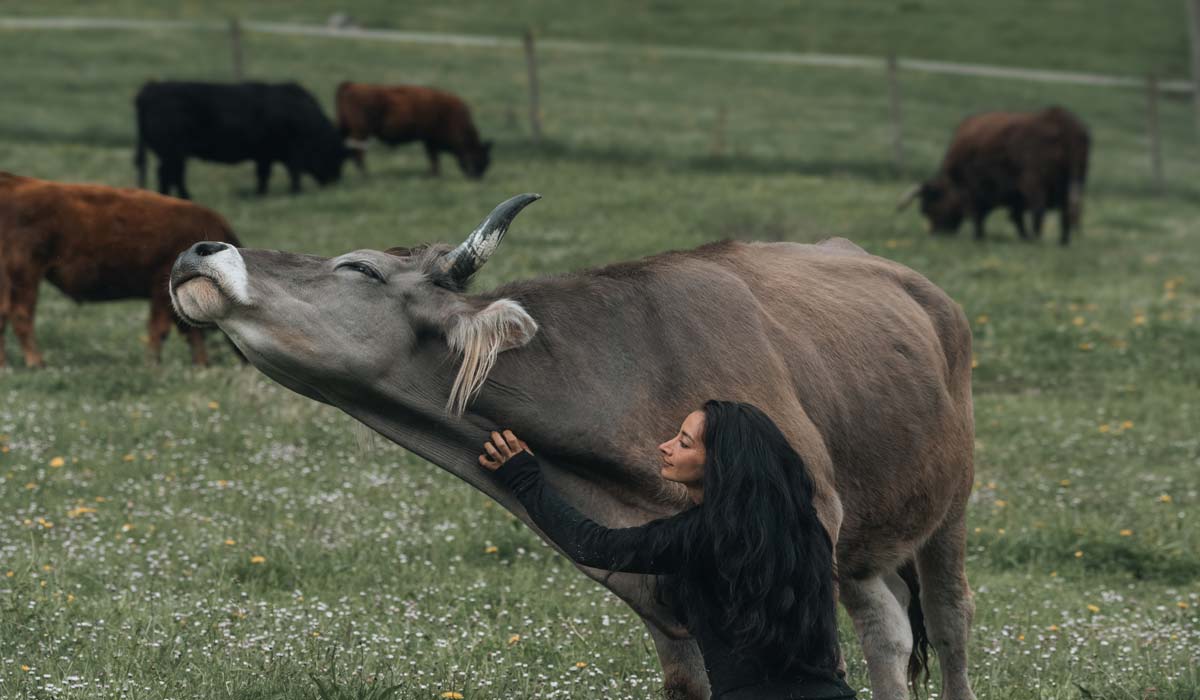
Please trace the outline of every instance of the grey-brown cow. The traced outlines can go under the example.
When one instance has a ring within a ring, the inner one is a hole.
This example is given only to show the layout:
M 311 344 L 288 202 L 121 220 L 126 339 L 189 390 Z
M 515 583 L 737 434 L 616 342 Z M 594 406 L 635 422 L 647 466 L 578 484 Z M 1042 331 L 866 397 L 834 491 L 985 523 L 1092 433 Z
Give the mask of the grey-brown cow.
M 685 505 L 684 492 L 659 478 L 655 444 L 709 397 L 755 402 L 773 416 L 814 474 L 818 511 L 837 542 L 840 596 L 860 635 L 876 700 L 904 698 L 913 635 L 906 613 L 910 592 L 896 572 L 906 561 L 915 560 L 928 636 L 941 658 L 944 699 L 971 699 L 965 650 L 973 607 L 964 569 L 964 513 L 973 477 L 973 424 L 970 380 L 971 336 L 963 312 L 946 294 L 910 268 L 876 257 L 841 239 L 814 245 L 726 242 L 563 276 L 516 282 L 479 295 L 464 292 L 471 276 L 495 250 L 513 215 L 537 196 L 523 195 L 500 205 L 461 246 L 352 252 L 332 259 L 204 243 L 179 257 L 172 275 L 172 299 L 185 319 L 222 327 L 258 369 L 300 394 L 338 407 L 385 436 L 470 483 L 528 522 L 518 502 L 475 464 L 477 450 L 490 430 L 507 426 L 538 446 L 550 482 L 586 514 L 609 526 L 628 526 L 676 512 Z M 709 697 L 699 652 L 682 626 L 654 601 L 653 578 L 583 569 L 629 603 L 644 618 L 655 642 L 668 687 L 677 698 Z

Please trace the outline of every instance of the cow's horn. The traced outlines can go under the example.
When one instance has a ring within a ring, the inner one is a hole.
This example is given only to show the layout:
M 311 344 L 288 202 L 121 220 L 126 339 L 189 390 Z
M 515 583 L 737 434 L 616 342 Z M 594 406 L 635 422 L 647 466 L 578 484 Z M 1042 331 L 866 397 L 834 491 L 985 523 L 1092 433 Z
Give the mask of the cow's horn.
M 455 280 L 464 281 L 471 277 L 489 258 L 495 251 L 515 216 L 528 205 L 542 197 L 538 194 L 527 193 L 512 197 L 497 206 L 460 245 L 445 255 L 442 260 L 442 270 Z
M 917 198 L 922 188 L 922 184 L 917 184 L 904 193 L 897 202 L 896 209 L 897 212 L 904 210 L 908 206 Z

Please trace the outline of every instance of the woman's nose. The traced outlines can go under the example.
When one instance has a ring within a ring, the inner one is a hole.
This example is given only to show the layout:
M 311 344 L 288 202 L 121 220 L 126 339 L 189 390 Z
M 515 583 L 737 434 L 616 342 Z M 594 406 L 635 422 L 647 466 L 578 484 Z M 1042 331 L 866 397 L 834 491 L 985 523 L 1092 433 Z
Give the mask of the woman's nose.
M 670 442 L 666 442 L 662 443 L 658 446 L 659 451 L 664 454 L 670 454 L 669 448 Z

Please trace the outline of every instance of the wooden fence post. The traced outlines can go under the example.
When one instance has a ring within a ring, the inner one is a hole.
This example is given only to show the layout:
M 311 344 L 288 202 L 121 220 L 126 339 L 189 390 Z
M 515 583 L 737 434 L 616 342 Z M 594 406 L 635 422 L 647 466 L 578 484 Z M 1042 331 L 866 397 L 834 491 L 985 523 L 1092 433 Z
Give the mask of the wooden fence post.
M 898 77 L 898 60 L 894 52 L 889 52 L 887 59 L 887 69 L 888 79 L 890 116 L 892 127 L 892 145 L 895 168 L 900 173 L 905 172 L 900 87 Z
M 229 21 L 230 36 L 232 49 L 233 73 L 234 80 L 239 82 L 244 79 L 244 68 L 242 44 L 242 34 L 240 22 L 237 17 L 232 17 Z
M 1153 183 L 1155 190 L 1161 193 L 1165 191 L 1165 182 L 1163 168 L 1158 111 L 1158 96 L 1159 90 L 1157 77 L 1151 74 L 1147 79 L 1147 131 L 1150 154 L 1150 159 Z
M 1193 88 L 1193 96 L 1194 114 L 1197 132 L 1200 136 L 1200 0 L 1186 0 L 1186 9 L 1189 16 L 1189 31 L 1191 50 L 1191 68 Z
M 524 46 L 528 72 L 530 120 L 533 139 L 535 143 L 540 143 L 542 139 L 541 114 L 536 60 L 532 28 L 527 28 L 524 37 Z

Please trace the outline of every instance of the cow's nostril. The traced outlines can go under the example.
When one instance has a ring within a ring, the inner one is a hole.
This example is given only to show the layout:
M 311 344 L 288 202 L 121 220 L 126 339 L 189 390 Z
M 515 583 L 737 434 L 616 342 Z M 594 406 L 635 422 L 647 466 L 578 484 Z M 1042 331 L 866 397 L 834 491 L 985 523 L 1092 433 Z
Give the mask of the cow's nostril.
M 211 242 L 202 242 L 195 246 L 194 251 L 196 254 L 203 257 L 215 254 L 224 250 L 229 247 L 228 244 Z

